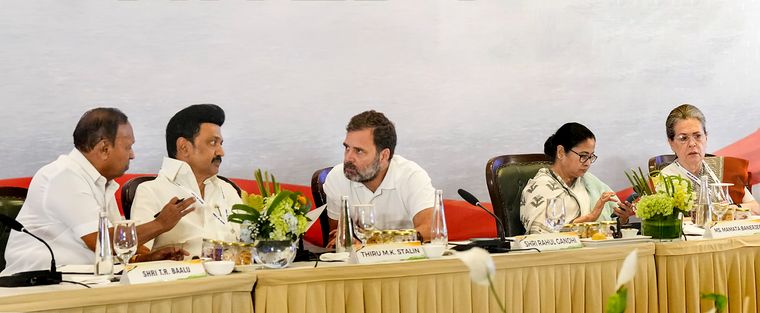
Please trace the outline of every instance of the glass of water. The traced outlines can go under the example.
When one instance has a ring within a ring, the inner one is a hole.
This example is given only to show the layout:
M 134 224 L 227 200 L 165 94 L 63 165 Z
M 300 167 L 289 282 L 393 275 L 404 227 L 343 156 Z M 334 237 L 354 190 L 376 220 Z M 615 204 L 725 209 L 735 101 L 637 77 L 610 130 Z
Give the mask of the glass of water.
M 116 222 L 114 229 L 113 245 L 115 254 L 125 267 L 133 255 L 136 253 L 138 242 L 135 222 L 131 220 L 124 220 Z
M 372 234 L 375 229 L 375 215 L 374 204 L 358 204 L 352 206 L 353 212 L 354 231 L 356 236 L 363 242 L 361 243 L 366 243 L 367 238 L 369 238 Z
M 713 204 L 713 212 L 716 216 L 716 221 L 721 221 L 728 210 L 730 205 L 733 204 L 728 191 L 728 187 L 734 184 L 720 183 L 715 183 L 710 185 L 712 189 L 711 196 L 711 200 Z
M 554 198 L 547 199 L 546 212 L 545 210 L 546 225 L 554 232 L 559 232 L 564 225 L 566 215 L 566 211 L 563 198 L 558 197 Z

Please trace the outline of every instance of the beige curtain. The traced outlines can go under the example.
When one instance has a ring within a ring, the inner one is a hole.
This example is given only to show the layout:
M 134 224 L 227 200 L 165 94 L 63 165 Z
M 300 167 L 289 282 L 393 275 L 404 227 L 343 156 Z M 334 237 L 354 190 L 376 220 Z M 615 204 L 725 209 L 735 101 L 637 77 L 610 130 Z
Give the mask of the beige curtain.
M 760 295 L 760 267 L 760 236 L 751 236 L 712 240 L 664 243 L 656 243 L 656 252 L 657 278 L 660 303 L 659 312 L 703 312 L 713 307 L 712 301 L 700 300 L 700 292 L 725 294 L 729 299 L 729 312 L 759 312 L 758 299 Z M 747 308 L 743 305 L 747 297 Z
M 80 289 L 53 291 L 6 297 L 0 297 L 0 312 L 37 312 L 106 313 L 181 312 L 209 312 L 230 313 L 253 312 L 251 293 L 256 277 L 252 272 L 225 276 L 160 283 L 87 289 L 77 286 L 66 286 Z
M 498 306 L 487 288 L 470 282 L 468 269 L 457 258 L 403 262 L 369 265 L 339 265 L 321 263 L 318 269 L 296 268 L 273 271 L 259 271 L 255 292 L 255 312 L 260 313 L 302 312 L 321 313 L 366 312 L 370 313 L 415 312 L 462 313 L 498 312 Z M 495 279 L 497 293 L 506 301 L 508 312 L 604 312 L 607 298 L 614 292 L 617 274 L 624 258 L 635 248 L 639 253 L 637 275 L 629 287 L 629 312 L 657 312 L 657 300 L 653 242 L 612 247 L 579 249 L 538 253 L 513 253 L 494 256 L 497 272 Z

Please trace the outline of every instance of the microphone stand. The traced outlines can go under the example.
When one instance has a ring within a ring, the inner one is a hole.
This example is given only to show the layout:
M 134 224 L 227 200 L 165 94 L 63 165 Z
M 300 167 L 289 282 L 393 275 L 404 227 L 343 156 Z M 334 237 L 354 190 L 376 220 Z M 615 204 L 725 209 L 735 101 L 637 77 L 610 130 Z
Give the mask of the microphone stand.
M 13 275 L 0 277 L 0 287 L 19 287 L 60 284 L 62 280 L 62 273 L 56 270 L 54 255 L 50 246 L 42 239 L 26 230 L 18 221 L 2 214 L 0 214 L 0 222 L 7 225 L 12 229 L 21 232 L 23 232 L 42 242 L 47 248 L 51 255 L 51 266 L 50 270 L 44 270 L 21 272 L 13 274 Z
M 458 192 L 463 199 L 470 204 L 480 208 L 494 218 L 497 224 L 498 239 L 493 239 L 471 240 L 471 243 L 466 245 L 460 245 L 454 248 L 454 250 L 461 251 L 467 250 L 473 247 L 480 247 L 491 253 L 503 253 L 512 251 L 510 241 L 506 239 L 506 233 L 504 225 L 500 218 L 486 208 L 471 194 L 463 189 L 459 189 Z

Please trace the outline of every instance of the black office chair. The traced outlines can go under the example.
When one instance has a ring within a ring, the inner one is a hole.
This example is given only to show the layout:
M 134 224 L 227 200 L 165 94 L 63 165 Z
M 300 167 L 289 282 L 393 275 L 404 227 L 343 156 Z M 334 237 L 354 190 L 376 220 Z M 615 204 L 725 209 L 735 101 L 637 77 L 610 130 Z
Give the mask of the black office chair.
M 231 180 L 223 176 L 217 175 L 217 178 L 224 181 L 228 183 L 237 191 L 238 195 L 242 195 L 241 192 L 241 188 L 235 183 Z
M 133 203 L 137 188 L 141 183 L 154 180 L 157 176 L 148 175 L 150 176 L 141 176 L 135 177 L 126 182 L 122 187 L 121 194 L 122 209 L 124 214 L 125 219 L 130 219 L 131 215 L 131 207 Z M 233 188 L 237 191 L 238 195 L 241 195 L 241 190 L 239 186 L 229 179 L 223 176 L 217 175 L 218 178 L 232 185 Z
M 131 215 L 131 207 L 133 203 L 137 188 L 141 183 L 154 180 L 157 176 L 139 176 L 131 179 L 124 183 L 121 189 L 121 196 L 122 208 L 125 219 L 130 219 Z
M 519 154 L 517 155 L 503 155 L 492 158 L 487 162 L 486 169 L 486 181 L 495 215 L 502 219 L 505 225 L 507 236 L 511 236 L 524 235 L 526 231 L 520 219 L 520 206 L 522 191 L 529 180 L 534 177 L 540 168 L 548 167 L 550 165 L 548 157 L 543 154 Z
M 332 167 L 328 167 L 315 171 L 311 180 L 311 189 L 315 207 L 315 209 L 325 204 L 327 200 L 323 187 L 326 178 Z M 327 214 L 327 208 L 319 215 L 319 220 L 322 232 L 322 236 L 323 242 L 322 246 L 326 247 L 329 242 L 329 233 L 330 229 L 329 222 L 329 218 Z
M 28 192 L 28 188 L 4 186 L 0 188 L 0 213 L 14 219 L 16 218 L 26 198 Z M 0 271 L 4 270 L 6 263 L 4 256 L 5 250 L 11 230 L 11 228 L 6 226 L 7 225 L 0 224 Z

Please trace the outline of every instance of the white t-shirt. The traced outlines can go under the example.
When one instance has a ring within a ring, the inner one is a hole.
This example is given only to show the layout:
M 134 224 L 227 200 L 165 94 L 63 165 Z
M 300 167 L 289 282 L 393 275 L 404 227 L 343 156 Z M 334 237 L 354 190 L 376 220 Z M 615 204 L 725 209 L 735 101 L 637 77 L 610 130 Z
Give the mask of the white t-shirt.
M 201 205 L 197 200 L 193 205 L 196 209 L 182 218 L 173 229 L 160 235 L 145 245 L 149 248 L 154 247 L 159 248 L 173 245 L 187 250 L 191 256 L 201 256 L 202 240 L 204 238 L 234 242 L 238 241 L 239 233 L 239 224 L 227 221 L 232 205 L 242 203 L 241 198 L 233 186 L 217 177 L 213 176 L 204 181 L 204 194 L 203 199 L 205 204 Z M 200 197 L 201 193 L 191 167 L 185 162 L 171 158 L 165 157 L 160 171 L 156 179 L 142 183 L 137 188 L 131 211 L 132 218 L 140 224 L 153 220 L 155 215 L 174 197 L 182 199 L 196 196 Z
M 55 255 L 57 265 L 82 264 L 94 264 L 95 253 L 87 247 L 81 237 L 98 231 L 98 212 L 105 206 L 111 223 L 122 219 L 117 206 L 114 195 L 119 186 L 116 182 L 106 180 L 84 156 L 80 151 L 74 149 L 67 155 L 62 155 L 55 161 L 41 168 L 34 176 L 30 184 L 27 197 L 17 217 L 18 221 L 31 233 L 46 241 L 51 247 Z M 50 269 L 50 254 L 45 245 L 27 234 L 12 231 L 6 247 L 5 256 L 7 264 L 1 275 L 5 276 L 24 271 Z
M 375 204 L 375 229 L 414 229 L 413 219 L 416 214 L 425 209 L 434 207 L 435 190 L 432 185 L 431 180 L 426 171 L 417 164 L 398 155 L 394 155 L 390 162 L 388 170 L 382 182 L 375 192 L 371 192 L 364 184 L 348 180 L 343 173 L 343 164 L 336 165 L 329 173 L 323 186 L 327 197 L 327 204 L 328 216 L 332 219 L 340 219 L 340 210 L 341 196 L 349 196 L 349 205 L 358 204 Z

